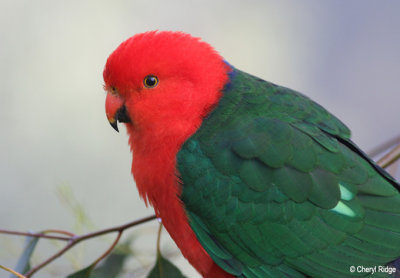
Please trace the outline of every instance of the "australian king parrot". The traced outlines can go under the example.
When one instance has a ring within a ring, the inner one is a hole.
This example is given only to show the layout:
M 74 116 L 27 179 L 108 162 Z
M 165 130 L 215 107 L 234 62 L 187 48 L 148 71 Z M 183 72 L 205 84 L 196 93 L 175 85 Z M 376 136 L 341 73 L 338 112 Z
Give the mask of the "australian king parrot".
M 372 275 L 367 269 L 375 269 L 374 277 L 388 277 L 395 274 L 396 259 L 400 257 L 400 185 L 351 141 L 349 129 L 338 119 L 321 106 L 299 92 L 277 85 L 237 69 L 222 58 L 208 43 L 183 32 L 151 31 L 135 35 L 120 44 L 107 60 L 103 74 L 106 93 L 106 115 L 112 126 L 118 131 L 117 121 L 125 123 L 132 152 L 132 173 L 140 195 L 146 203 L 151 205 L 184 256 L 203 277 L 217 278 L 222 277 L 272 278 L 289 277 L 356 277 Z

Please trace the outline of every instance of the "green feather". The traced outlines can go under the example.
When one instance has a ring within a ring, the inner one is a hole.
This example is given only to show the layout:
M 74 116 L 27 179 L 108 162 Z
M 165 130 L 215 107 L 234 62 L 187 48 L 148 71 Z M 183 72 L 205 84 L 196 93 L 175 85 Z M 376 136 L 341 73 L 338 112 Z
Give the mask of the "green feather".
M 252 159 L 253 160 L 247 160 L 243 162 L 239 170 L 239 177 L 246 183 L 248 187 L 256 191 L 262 192 L 267 190 L 272 184 L 274 180 L 273 173 L 272 169 L 267 167 L 260 162 L 256 160 Z
M 312 188 L 312 179 L 310 174 L 301 172 L 293 168 L 289 167 L 283 167 L 274 171 L 274 183 L 279 186 L 282 192 L 287 196 L 297 202 L 304 202 L 308 197 Z
M 312 188 L 309 196 L 309 200 L 316 205 L 321 208 L 330 209 L 336 206 L 339 201 L 340 197 L 340 190 L 339 190 L 337 177 L 333 174 L 327 171 L 320 169 L 316 169 L 310 173 L 312 180 Z

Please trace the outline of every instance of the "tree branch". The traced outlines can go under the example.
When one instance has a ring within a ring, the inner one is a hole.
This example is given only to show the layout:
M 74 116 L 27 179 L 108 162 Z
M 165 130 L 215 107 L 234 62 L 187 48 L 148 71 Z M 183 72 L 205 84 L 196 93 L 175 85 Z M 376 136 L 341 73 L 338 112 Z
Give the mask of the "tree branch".
M 392 164 L 400 158 L 400 144 L 399 144 L 388 153 L 380 159 L 377 163 L 379 165 L 383 168 L 385 168 Z
M 160 249 L 161 237 L 162 228 L 163 226 L 161 222 L 160 221 L 159 226 L 157 237 L 157 244 L 156 242 L 157 246 L 156 250 L 157 254 L 157 258 L 161 256 L 161 250 L 160 252 L 161 247 Z
M 110 253 L 115 246 L 119 240 L 124 230 L 137 225 L 156 219 L 156 215 L 151 215 L 153 216 L 146 217 L 123 225 L 105 229 L 83 235 L 79 236 L 74 236 L 70 237 L 67 245 L 58 252 L 50 257 L 46 260 L 34 267 L 25 274 L 27 278 L 31 277 L 34 273 L 41 269 L 45 266 L 59 257 L 78 243 L 85 240 L 95 237 L 103 235 L 108 233 L 117 232 L 119 233 L 116 239 L 112 245 L 100 258 L 95 261 L 95 265 L 96 264 Z
M 26 273 L 24 277 L 30 278 L 35 272 L 41 269 L 45 266 L 59 257 L 78 243 L 85 240 L 106 234 L 114 232 L 118 232 L 118 236 L 108 250 L 94 262 L 94 266 L 95 265 L 108 255 L 113 249 L 118 242 L 124 230 L 143 223 L 156 219 L 156 215 L 152 215 L 141 219 L 130 222 L 126 224 L 97 231 L 79 236 L 67 231 L 57 230 L 46 230 L 40 233 L 35 233 L 12 231 L 8 230 L 0 229 L 0 234 L 7 234 L 21 236 L 26 236 L 60 240 L 68 241 L 67 245 L 59 251 L 50 257 L 46 260 L 34 267 Z M 57 236 L 47 235 L 44 233 L 55 233 L 69 235 L 67 236 Z
M 391 139 L 376 147 L 367 153 L 371 157 L 373 157 L 383 152 L 393 146 L 396 145 L 400 144 L 400 135 L 398 135 L 398 136 Z
M 0 234 L 6 234 L 22 236 L 26 236 L 43 238 L 61 240 L 68 241 L 72 238 L 71 237 L 55 236 L 49 235 L 45 235 L 46 231 L 39 233 L 22 232 L 16 231 L 6 230 L 0 229 Z
M 7 267 L 0 265 L 0 268 L 5 270 L 11 273 L 20 278 L 27 278 L 27 277 Z
M 103 259 L 112 252 L 112 251 L 119 241 L 122 235 L 123 231 L 119 231 L 117 236 L 116 238 L 110 247 L 91 265 L 95 266 L 96 265 Z

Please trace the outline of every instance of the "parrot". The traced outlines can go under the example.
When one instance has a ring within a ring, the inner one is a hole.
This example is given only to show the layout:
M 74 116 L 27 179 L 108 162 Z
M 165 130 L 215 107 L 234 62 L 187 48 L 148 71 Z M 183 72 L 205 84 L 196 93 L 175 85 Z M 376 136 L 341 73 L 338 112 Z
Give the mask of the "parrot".
M 400 256 L 400 184 L 370 158 L 352 141 L 349 128 L 324 108 L 306 96 L 296 91 L 267 81 L 238 69 L 225 60 L 210 44 L 185 32 L 156 30 L 137 34 L 122 42 L 108 57 L 103 71 L 106 117 L 113 128 L 118 131 L 118 122 L 125 124 L 132 157 L 131 171 L 139 194 L 147 206 L 151 206 L 185 258 L 204 277 L 215 278 L 226 277 L 269 278 L 292 277 L 358 277 L 362 276 L 391 277 L 396 273 L 397 260 Z

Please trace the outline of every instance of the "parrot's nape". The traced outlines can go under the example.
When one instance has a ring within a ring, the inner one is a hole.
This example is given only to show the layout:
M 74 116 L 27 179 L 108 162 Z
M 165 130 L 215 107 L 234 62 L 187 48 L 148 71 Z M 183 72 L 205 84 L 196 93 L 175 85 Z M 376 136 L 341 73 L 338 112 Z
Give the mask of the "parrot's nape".
M 184 256 L 205 277 L 277 277 L 356 277 L 372 275 L 359 267 L 375 269 L 375 277 L 391 277 L 396 273 L 395 262 L 400 256 L 400 185 L 373 161 L 350 140 L 350 131 L 344 124 L 322 107 L 298 92 L 279 86 L 238 70 L 228 63 L 207 43 L 182 32 L 153 31 L 136 35 L 123 42 L 108 58 L 103 74 L 107 93 L 106 112 L 108 120 L 117 131 L 117 121 L 125 122 L 133 155 L 132 171 L 139 193 L 146 203 L 150 203 Z

